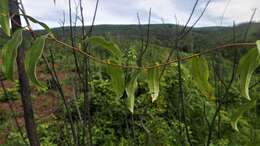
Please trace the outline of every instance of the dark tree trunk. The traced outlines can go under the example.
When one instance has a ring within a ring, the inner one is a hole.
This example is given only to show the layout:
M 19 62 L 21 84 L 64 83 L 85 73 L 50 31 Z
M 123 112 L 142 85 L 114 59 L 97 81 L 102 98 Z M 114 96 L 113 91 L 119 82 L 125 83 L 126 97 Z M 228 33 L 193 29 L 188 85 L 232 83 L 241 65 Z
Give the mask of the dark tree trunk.
M 29 81 L 26 74 L 24 64 L 25 50 L 23 46 L 23 44 L 21 48 L 20 46 L 18 50 L 17 63 L 18 73 L 20 88 L 20 92 L 22 100 L 23 107 L 24 113 L 25 126 L 28 138 L 31 146 L 40 146 L 40 142 L 37 134 L 36 125 L 34 119 L 34 115 L 31 98 L 30 96 L 29 85 Z M 19 14 L 19 8 L 18 1 L 16 0 L 9 0 L 10 12 L 10 16 L 14 16 L 13 17 L 11 21 L 12 26 L 12 30 L 13 32 L 21 28 L 21 22 Z

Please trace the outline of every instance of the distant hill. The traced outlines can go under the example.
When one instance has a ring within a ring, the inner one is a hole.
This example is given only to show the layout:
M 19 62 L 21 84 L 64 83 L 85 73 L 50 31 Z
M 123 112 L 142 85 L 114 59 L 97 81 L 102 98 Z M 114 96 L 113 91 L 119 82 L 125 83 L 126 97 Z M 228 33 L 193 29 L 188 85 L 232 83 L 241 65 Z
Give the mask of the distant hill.
M 233 41 L 233 27 L 221 27 L 215 26 L 217 27 L 198 27 L 193 29 L 184 39 L 181 43 L 182 47 L 191 50 L 197 50 L 214 47 L 214 46 L 226 43 L 229 43 Z M 146 25 L 96 25 L 93 29 L 93 35 L 101 35 L 113 40 L 117 42 L 122 45 L 127 44 L 126 46 L 134 42 L 139 42 L 143 38 L 145 41 L 147 34 L 147 30 L 148 26 Z M 152 44 L 170 48 L 173 47 L 174 42 L 174 38 L 176 35 L 176 28 L 182 29 L 182 26 L 178 26 L 171 24 L 151 24 L 150 27 L 150 43 Z M 253 23 L 250 27 L 246 41 L 255 41 L 260 38 L 260 23 Z M 244 41 L 244 36 L 249 24 L 247 23 L 238 25 L 235 29 L 236 36 L 235 40 L 239 42 Z M 61 28 L 53 28 L 53 32 L 55 33 L 57 37 L 62 38 L 65 40 L 69 40 L 69 27 L 63 27 L 65 28 L 59 27 Z M 79 36 L 81 30 L 80 26 L 75 28 L 77 36 Z M 1 33 L 0 34 L 0 45 L 2 41 Z M 87 32 L 90 27 L 86 27 Z M 43 31 L 39 31 L 37 32 L 43 33 Z
M 244 40 L 246 31 L 248 27 L 249 23 L 244 23 L 236 26 L 235 30 L 231 27 L 204 27 L 194 28 L 184 39 L 181 43 L 182 47 L 188 50 L 199 50 L 213 47 L 217 45 L 233 42 L 233 32 L 235 32 L 235 40 L 238 42 L 251 41 L 249 42 L 255 41 L 260 38 L 260 23 L 255 23 L 251 24 L 246 40 Z M 96 25 L 93 30 L 93 35 L 101 35 L 111 39 L 121 44 L 127 44 L 126 46 L 134 42 L 140 42 L 142 38 L 146 40 L 148 26 L 146 25 Z M 174 38 L 176 35 L 176 28 L 181 29 L 183 26 L 176 27 L 176 25 L 170 24 L 151 24 L 150 27 L 150 43 L 156 45 L 169 48 L 173 47 L 174 43 Z M 68 40 L 69 32 L 69 27 L 62 28 L 54 28 L 53 30 L 56 35 L 60 37 L 64 37 L 65 36 Z M 79 35 L 80 33 L 81 27 L 74 28 Z M 90 29 L 86 26 L 86 30 Z

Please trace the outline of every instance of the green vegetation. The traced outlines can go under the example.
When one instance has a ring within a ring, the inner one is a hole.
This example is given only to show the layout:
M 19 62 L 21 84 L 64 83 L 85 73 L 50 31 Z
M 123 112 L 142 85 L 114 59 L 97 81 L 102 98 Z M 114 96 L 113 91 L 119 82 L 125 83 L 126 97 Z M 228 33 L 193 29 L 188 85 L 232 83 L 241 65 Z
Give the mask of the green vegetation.
M 22 117 L 26 120 L 28 111 L 23 114 L 21 107 L 32 106 L 29 112 L 34 111 L 33 116 L 30 120 L 35 120 L 37 131 L 31 135 L 38 137 L 42 146 L 69 146 L 73 145 L 110 146 L 178 146 L 182 145 L 207 146 L 255 146 L 260 145 L 260 81 L 259 67 L 260 63 L 260 23 L 242 24 L 235 27 L 217 27 L 195 28 L 182 39 L 178 40 L 177 30 L 184 27 L 167 24 L 150 25 L 150 37 L 149 44 L 144 48 L 146 41 L 144 35 L 148 26 L 128 25 L 107 25 L 93 26 L 93 36 L 86 37 L 79 26 L 73 29 L 75 37 L 71 39 L 69 27 L 49 29 L 47 25 L 30 17 L 23 15 L 29 21 L 43 26 L 44 30 L 29 33 L 24 29 L 18 29 L 8 38 L 10 28 L 5 27 L 7 15 L 0 15 L 0 24 L 3 31 L 0 37 L 1 55 L 0 59 L 1 71 L 0 106 L 5 107 L 0 109 L 0 138 L 1 146 L 26 146 L 38 140 L 26 135 L 33 128 L 28 128 Z M 24 55 L 25 59 L 23 68 L 30 84 L 30 98 L 25 101 L 23 91 L 19 69 L 19 55 Z M 216 47 L 229 43 L 233 43 L 228 46 Z M 89 32 L 90 27 L 86 27 L 84 31 Z M 27 49 L 21 54 L 21 48 Z M 235 42 L 250 42 L 239 44 Z

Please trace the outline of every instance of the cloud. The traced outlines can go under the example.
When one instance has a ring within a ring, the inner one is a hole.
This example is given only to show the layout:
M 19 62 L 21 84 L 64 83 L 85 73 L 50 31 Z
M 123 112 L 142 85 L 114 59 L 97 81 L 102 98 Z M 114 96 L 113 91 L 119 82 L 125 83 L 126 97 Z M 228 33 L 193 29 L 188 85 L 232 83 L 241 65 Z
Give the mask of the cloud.
M 137 13 L 139 13 L 141 18 L 142 23 L 148 23 L 148 17 L 149 9 L 152 8 L 152 23 L 162 23 L 162 17 L 165 23 L 176 23 L 175 15 L 180 25 L 181 24 L 185 24 L 189 16 L 193 6 L 196 0 L 100 0 L 98 11 L 95 24 L 137 24 Z M 245 22 L 249 20 L 252 13 L 252 8 L 260 8 L 259 0 L 216 0 L 212 0 L 210 5 L 205 14 L 197 26 L 205 26 L 220 25 L 222 16 L 224 11 L 223 25 L 232 25 L 233 19 L 238 23 Z M 24 5 L 28 15 L 34 17 L 39 20 L 45 22 L 52 27 L 56 27 L 59 26 L 59 21 L 63 20 L 63 11 L 66 15 L 66 25 L 70 24 L 69 23 L 68 16 L 68 0 L 56 0 L 56 5 L 54 5 L 53 0 L 23 0 Z M 84 8 L 84 15 L 85 23 L 89 25 L 92 20 L 96 2 L 96 0 L 82 0 Z M 191 21 L 191 25 L 195 21 L 200 14 L 204 7 L 207 0 L 200 0 L 197 8 Z M 77 12 L 76 6 L 78 5 L 78 0 L 71 0 L 72 6 L 73 18 Z M 258 10 L 255 16 L 255 20 L 259 21 L 260 12 Z M 35 24 L 33 27 L 39 28 Z
M 225 22 L 226 25 L 232 25 L 233 21 L 237 22 L 235 23 L 240 23 L 249 21 L 254 9 L 256 8 L 260 8 L 260 5 L 259 0 L 246 0 L 248 1 L 242 0 L 216 0 L 214 1 L 213 1 L 209 8 L 208 13 L 212 18 L 215 18 L 215 20 L 212 19 L 211 22 L 216 25 L 220 24 L 221 18 L 225 9 L 225 6 L 229 5 L 228 6 L 226 9 L 226 11 L 223 18 Z M 254 19 L 255 21 L 259 21 L 260 11 L 258 10 L 255 15 Z

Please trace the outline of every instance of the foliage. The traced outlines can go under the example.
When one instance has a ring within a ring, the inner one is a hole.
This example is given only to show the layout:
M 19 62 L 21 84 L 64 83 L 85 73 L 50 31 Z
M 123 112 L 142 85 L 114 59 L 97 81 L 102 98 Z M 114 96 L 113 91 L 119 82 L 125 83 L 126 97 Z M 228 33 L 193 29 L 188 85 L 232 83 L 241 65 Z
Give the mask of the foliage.
M 15 32 L 10 40 L 3 46 L 2 53 L 2 57 L 3 61 L 2 70 L 6 78 L 11 80 L 13 79 L 14 67 L 15 62 L 17 55 L 17 50 L 18 48 L 21 44 L 23 39 L 22 34 L 23 30 L 20 29 Z
M 37 80 L 36 73 L 36 69 L 38 61 L 42 55 L 45 44 L 45 41 L 48 35 L 43 35 L 45 36 L 38 37 L 33 43 L 31 47 L 31 48 L 28 49 L 25 56 L 25 69 L 29 77 L 33 84 L 41 88 L 46 88 Z
M 139 73 L 137 70 L 136 72 L 132 72 L 130 76 L 131 78 L 129 80 L 127 85 L 126 86 L 127 102 L 128 109 L 133 113 L 134 111 L 135 96 L 135 92 L 137 88 L 137 80 Z
M 0 5 L 0 25 L 3 30 L 6 34 L 6 35 L 10 36 L 10 31 L 9 16 L 9 9 L 8 0 L 1 0 Z
M 148 70 L 147 77 L 149 79 L 147 79 L 149 90 L 150 93 L 152 98 L 152 102 L 153 102 L 158 98 L 159 94 L 159 88 L 160 80 L 159 82 L 160 78 L 159 80 L 160 76 L 160 70 L 158 68 L 155 68 Z
M 208 64 L 206 60 L 202 57 L 196 57 L 191 60 L 191 65 L 189 71 L 190 71 L 190 75 L 193 77 L 194 83 L 203 95 L 207 97 L 212 100 L 213 99 L 215 99 L 214 95 L 214 91 L 213 88 L 209 82 L 209 74 L 210 76 Z
M 80 45 L 79 51 L 85 51 L 84 45 L 89 44 L 88 52 L 103 59 L 101 66 L 90 61 L 88 83 L 90 89 L 88 93 L 91 98 L 89 106 L 91 116 L 91 129 L 93 145 L 116 145 L 123 146 L 140 145 L 155 146 L 192 145 L 204 146 L 209 137 L 209 133 L 213 133 L 209 145 L 226 146 L 259 145 L 260 141 L 259 112 L 259 75 L 257 71 L 260 63 L 260 42 L 256 41 L 257 48 L 252 48 L 240 58 L 237 70 L 236 69 L 236 59 L 232 64 L 229 58 L 232 54 L 220 54 L 218 59 L 208 56 L 194 57 L 193 51 L 197 51 L 215 45 L 214 39 L 216 33 L 227 32 L 223 39 L 229 38 L 229 28 L 195 28 L 192 34 L 180 41 L 181 57 L 191 56 L 186 63 L 181 62 L 180 67 L 175 62 L 166 67 L 162 75 L 162 70 L 156 62 L 163 62 L 170 49 L 172 43 L 171 36 L 175 33 L 168 33 L 174 25 L 151 25 L 151 39 L 154 43 L 148 47 L 142 63 L 146 65 L 155 64 L 154 68 L 143 68 L 137 65 L 140 50 L 140 34 L 136 34 L 137 26 L 124 26 L 128 31 L 123 35 L 123 26 L 116 28 L 112 26 L 94 26 L 100 29 L 93 34 L 104 33 L 103 28 L 109 27 L 108 31 L 119 40 L 112 41 L 111 37 L 106 38 L 99 36 L 89 37 L 85 40 L 78 40 L 79 36 L 75 38 Z M 25 67 L 29 80 L 37 87 L 45 87 L 37 78 L 36 73 L 46 74 L 48 72 L 36 71 L 37 66 L 43 68 L 38 62 L 44 53 L 49 53 L 43 48 L 55 48 L 55 53 L 46 59 L 52 60 L 52 72 L 58 78 L 53 80 L 55 88 L 50 89 L 56 97 L 55 91 L 62 92 L 64 87 L 66 93 L 71 96 L 63 95 L 66 105 L 65 109 L 64 103 L 58 102 L 53 118 L 46 121 L 39 119 L 38 128 L 39 137 L 42 145 L 50 146 L 61 145 L 73 145 L 72 133 L 68 125 L 74 124 L 80 141 L 83 141 L 85 123 L 82 120 L 81 114 L 85 113 L 85 103 L 80 84 L 84 81 L 75 79 L 75 70 L 71 53 L 63 50 L 57 52 L 56 50 L 63 48 L 49 42 L 45 44 L 47 37 L 56 40 L 60 37 L 60 29 L 52 30 L 45 24 L 29 16 L 23 15 L 29 20 L 42 26 L 46 31 L 38 33 L 41 34 L 31 42 L 24 38 L 23 29 L 14 32 L 9 40 L 5 43 L 1 53 L 3 61 L 2 68 L 4 74 L 9 80 L 13 79 L 17 48 L 27 41 L 28 45 L 25 58 Z M 23 139 L 16 130 L 12 130 L 8 137 L 6 145 L 24 145 Z M 10 30 L 7 26 L 6 15 L 3 15 L 7 9 L 0 5 L 1 10 L 0 21 L 2 30 L 8 35 Z M 0 114 L 0 125 L 11 125 L 10 121 L 5 114 Z M 16 96 L 19 91 L 7 89 L 9 95 Z M 57 81 L 62 75 L 61 87 L 57 87 Z M 80 62 L 84 60 L 76 54 Z M 71 88 L 73 88 L 74 95 L 71 95 Z M 42 93 L 32 90 L 37 95 Z M 133 37 L 127 41 L 126 36 Z M 8 102 L 10 97 L 4 97 Z M 230 81 L 229 76 L 235 77 Z M 68 116 L 72 115 L 72 122 Z M 53 69 L 58 65 L 59 69 Z M 167 29 L 161 26 L 168 26 Z M 135 69 L 128 66 L 135 66 Z M 3 97 L 3 90 L 0 90 Z M 178 67 L 181 69 L 179 74 Z M 1 1 L 1 4 L 7 1 Z
M 240 88 L 242 96 L 246 97 L 249 101 L 250 100 L 249 91 L 250 80 L 253 73 L 258 67 L 260 64 L 260 41 L 257 41 L 257 48 L 254 48 L 252 49 L 246 54 L 242 57 L 239 63 L 238 70 L 238 74 L 240 78 Z

